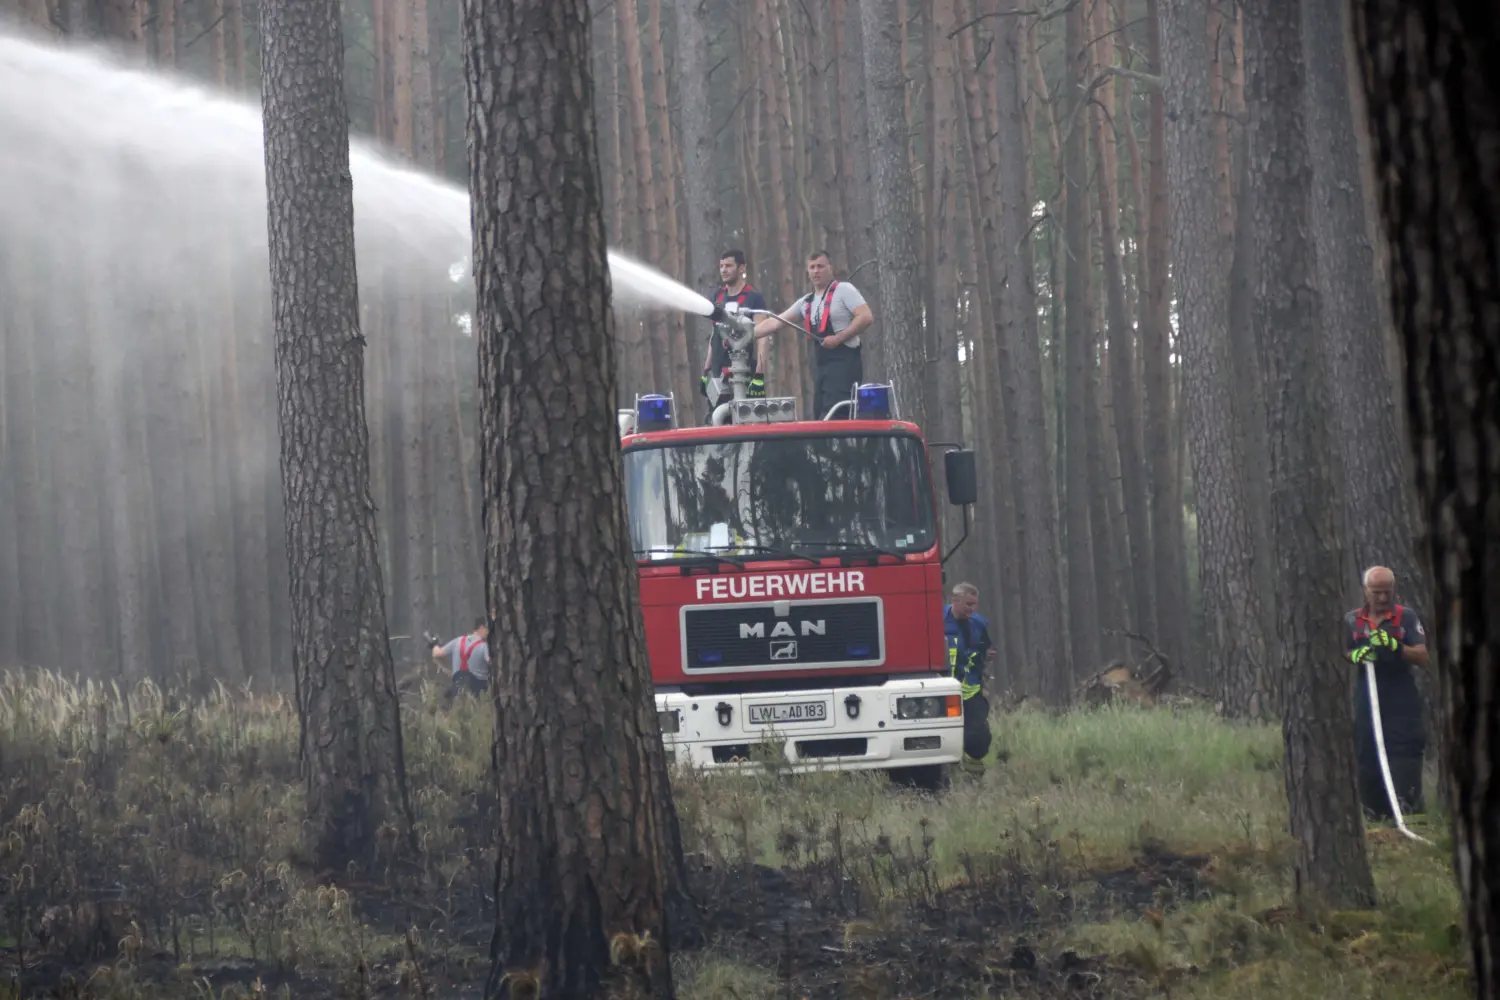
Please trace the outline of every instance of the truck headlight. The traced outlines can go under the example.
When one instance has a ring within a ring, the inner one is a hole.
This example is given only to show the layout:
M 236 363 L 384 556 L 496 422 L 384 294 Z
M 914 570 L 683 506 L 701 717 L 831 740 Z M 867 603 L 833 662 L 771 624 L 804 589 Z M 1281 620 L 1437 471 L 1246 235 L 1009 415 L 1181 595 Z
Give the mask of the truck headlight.
M 658 720 L 661 731 L 665 734 L 675 734 L 679 732 L 680 724 L 680 718 L 677 710 L 658 711 Z
M 956 695 L 949 696 L 923 696 L 901 697 L 896 700 L 896 718 L 907 720 L 962 717 L 961 697 Z

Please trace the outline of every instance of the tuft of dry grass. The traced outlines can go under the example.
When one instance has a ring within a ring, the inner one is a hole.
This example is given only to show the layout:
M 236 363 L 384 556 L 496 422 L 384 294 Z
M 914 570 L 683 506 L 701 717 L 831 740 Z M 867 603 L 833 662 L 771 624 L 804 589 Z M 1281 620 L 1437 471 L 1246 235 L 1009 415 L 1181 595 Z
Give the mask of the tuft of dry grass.
M 1438 850 L 1372 830 L 1371 848 L 1382 904 L 1376 914 L 1334 914 L 1313 925 L 1293 915 L 1278 731 L 1224 722 L 1199 706 L 1157 709 L 1110 707 L 1057 715 L 1027 708 L 995 715 L 996 745 L 987 775 L 935 796 L 894 786 L 883 774 L 790 774 L 770 763 L 733 775 L 673 774 L 685 845 L 704 881 L 707 944 L 671 956 L 683 1000 L 799 996 L 895 996 L 928 992 L 962 969 L 973 995 L 1061 996 L 1108 986 L 1111 995 L 1245 998 L 1326 995 L 1444 1000 L 1465 995 L 1458 905 L 1442 823 L 1427 826 Z M 14 671 L 0 676 L 0 1000 L 42 994 L 87 998 L 413 997 L 461 995 L 487 973 L 496 815 L 490 778 L 491 706 L 472 698 L 446 703 L 441 686 L 417 682 L 405 689 L 404 732 L 419 851 L 415 866 L 393 864 L 321 884 L 305 863 L 295 709 L 282 694 L 220 687 L 196 699 L 146 682 L 128 688 Z M 660 943 L 623 933 L 612 943 L 617 966 L 649 973 Z

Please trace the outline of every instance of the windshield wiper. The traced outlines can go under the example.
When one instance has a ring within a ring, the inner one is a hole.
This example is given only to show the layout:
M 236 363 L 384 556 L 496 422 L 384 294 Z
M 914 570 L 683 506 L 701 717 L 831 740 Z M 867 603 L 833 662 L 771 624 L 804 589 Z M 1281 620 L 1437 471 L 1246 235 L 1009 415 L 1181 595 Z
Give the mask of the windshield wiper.
M 765 546 L 752 544 L 744 544 L 736 546 L 740 551 L 753 551 L 766 554 L 773 557 L 789 559 L 798 559 L 807 561 L 816 566 L 821 564 L 817 558 L 785 548 Z
M 658 550 L 634 550 L 634 557 L 650 556 L 653 562 L 661 562 L 682 563 L 681 559 L 675 558 L 682 555 L 707 558 L 729 563 L 743 569 L 744 561 L 736 557 L 725 554 L 693 549 L 675 549 L 668 553 L 662 553 Z M 664 554 L 670 557 L 665 559 L 654 558 L 659 554 Z
M 860 554 L 867 553 L 883 556 L 888 556 L 904 561 L 906 554 L 899 552 L 864 543 L 840 541 L 828 541 L 817 540 L 813 541 L 804 541 L 800 544 L 806 548 L 824 547 L 844 550 L 855 549 L 860 550 Z

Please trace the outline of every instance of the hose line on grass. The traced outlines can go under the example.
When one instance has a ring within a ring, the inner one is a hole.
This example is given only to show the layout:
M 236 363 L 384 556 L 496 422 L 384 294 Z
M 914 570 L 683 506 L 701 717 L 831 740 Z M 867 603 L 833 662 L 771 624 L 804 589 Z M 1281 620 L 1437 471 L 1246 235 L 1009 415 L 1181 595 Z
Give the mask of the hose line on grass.
M 1432 846 L 1436 846 L 1430 841 L 1412 831 L 1406 824 L 1400 808 L 1391 773 L 1384 741 L 1374 665 L 1368 660 L 1365 664 L 1367 686 L 1372 717 L 1373 730 L 1385 787 L 1398 830 L 1406 836 L 1416 841 Z

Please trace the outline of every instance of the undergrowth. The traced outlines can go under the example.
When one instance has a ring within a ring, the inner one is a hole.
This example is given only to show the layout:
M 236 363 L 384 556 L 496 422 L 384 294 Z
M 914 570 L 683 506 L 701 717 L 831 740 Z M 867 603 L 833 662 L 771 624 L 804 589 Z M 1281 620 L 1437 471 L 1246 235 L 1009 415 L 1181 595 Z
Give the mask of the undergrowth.
M 1437 850 L 1373 828 L 1369 840 L 1382 905 L 1373 913 L 1296 914 L 1293 905 L 1278 731 L 1226 723 L 1199 707 L 997 713 L 989 773 L 936 796 L 897 788 L 882 773 L 788 776 L 766 766 L 731 775 L 675 774 L 674 792 L 705 915 L 703 943 L 674 953 L 680 997 L 690 999 L 849 995 L 1283 997 L 1287 996 L 1460 998 L 1467 987 L 1445 828 L 1436 821 L 1423 828 Z M 405 748 L 419 849 L 414 865 L 389 854 L 381 868 L 328 883 L 315 878 L 304 852 L 295 709 L 283 696 L 225 689 L 195 700 L 143 683 L 127 689 L 13 671 L 0 682 L 0 1000 L 33 995 L 91 998 L 475 996 L 487 970 L 495 854 L 489 704 L 464 697 L 449 704 L 440 685 L 411 684 L 404 705 Z

